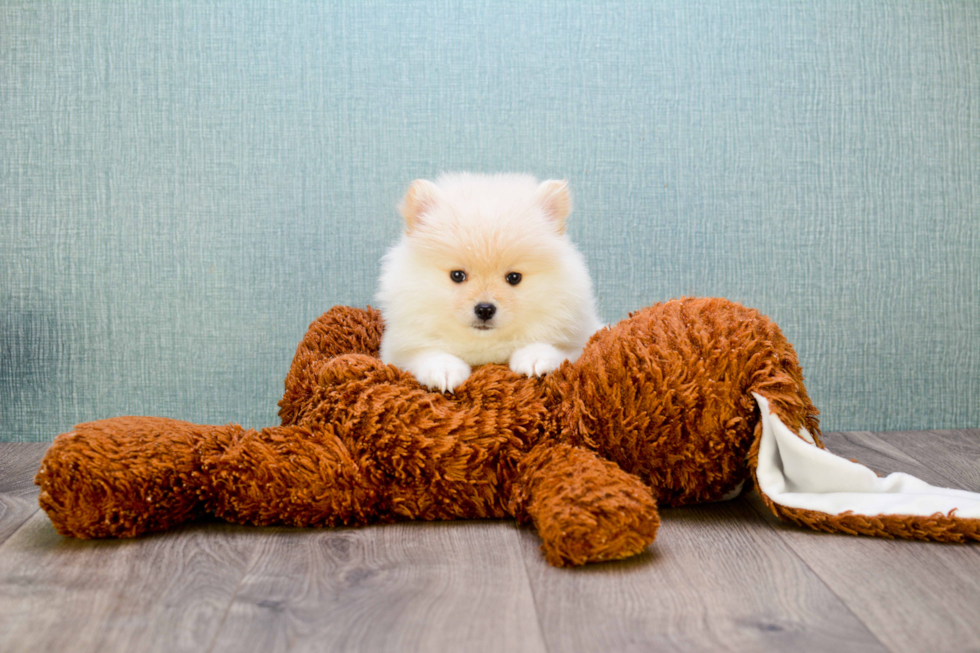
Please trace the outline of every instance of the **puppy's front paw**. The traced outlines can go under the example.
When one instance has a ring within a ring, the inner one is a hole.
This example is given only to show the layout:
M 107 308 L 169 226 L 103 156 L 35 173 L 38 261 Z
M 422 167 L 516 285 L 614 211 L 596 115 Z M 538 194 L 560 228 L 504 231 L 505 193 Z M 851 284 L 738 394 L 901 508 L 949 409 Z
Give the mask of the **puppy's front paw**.
M 528 376 L 541 376 L 554 370 L 567 358 L 566 354 L 550 344 L 536 343 L 521 348 L 514 352 L 509 359 L 509 368 L 515 372 Z
M 414 360 L 410 370 L 420 383 L 430 388 L 441 392 L 452 391 L 470 375 L 472 369 L 463 360 L 450 354 L 442 353 L 422 355 Z

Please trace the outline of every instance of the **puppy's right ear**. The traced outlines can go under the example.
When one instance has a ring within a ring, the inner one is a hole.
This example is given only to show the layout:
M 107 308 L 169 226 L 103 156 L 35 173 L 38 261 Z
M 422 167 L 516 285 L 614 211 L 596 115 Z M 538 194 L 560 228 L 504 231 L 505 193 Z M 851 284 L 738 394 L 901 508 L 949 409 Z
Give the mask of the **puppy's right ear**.
M 423 215 L 437 204 L 441 196 L 441 190 L 429 180 L 419 179 L 412 183 L 399 207 L 400 212 L 406 223 L 407 232 L 410 232 L 417 228 L 421 221 Z

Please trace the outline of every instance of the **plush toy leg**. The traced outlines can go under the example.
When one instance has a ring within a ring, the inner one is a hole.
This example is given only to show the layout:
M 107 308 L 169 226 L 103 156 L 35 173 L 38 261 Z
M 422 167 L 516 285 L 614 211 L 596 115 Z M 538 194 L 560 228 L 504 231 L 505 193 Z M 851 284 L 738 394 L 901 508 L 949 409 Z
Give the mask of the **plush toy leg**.
M 201 459 L 223 448 L 241 428 L 236 426 L 201 426 L 175 420 L 141 417 L 121 417 L 78 425 L 70 432 L 58 436 L 46 453 L 34 482 L 41 487 L 39 501 L 57 530 L 64 535 L 82 538 L 129 537 L 170 528 L 201 513 L 210 491 L 209 479 L 201 471 Z
M 522 463 L 512 496 L 511 510 L 521 522 L 533 521 L 542 540 L 542 549 L 548 562 L 557 566 L 580 565 L 589 562 L 625 558 L 641 552 L 654 540 L 659 524 L 657 509 L 650 488 L 635 476 L 624 471 L 618 466 L 597 456 L 589 450 L 564 444 L 544 444 L 535 448 Z
M 749 456 L 760 494 L 769 508 L 781 518 L 822 531 L 950 542 L 980 541 L 980 494 L 959 490 L 932 486 L 908 474 L 894 473 L 882 479 L 868 468 L 835 455 L 815 445 L 805 428 L 796 433 L 786 426 L 764 396 L 753 392 L 761 413 L 757 441 Z

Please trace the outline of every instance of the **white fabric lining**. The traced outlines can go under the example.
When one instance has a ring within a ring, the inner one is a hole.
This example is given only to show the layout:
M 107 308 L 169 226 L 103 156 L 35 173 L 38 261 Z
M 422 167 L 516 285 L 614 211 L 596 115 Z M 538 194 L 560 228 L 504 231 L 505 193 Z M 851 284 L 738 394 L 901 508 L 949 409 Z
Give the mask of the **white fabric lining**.
M 837 515 L 848 511 L 861 515 L 902 515 L 929 516 L 939 512 L 946 515 L 955 510 L 955 516 L 962 518 L 980 518 L 980 494 L 961 490 L 932 486 L 911 475 L 897 472 L 880 478 L 871 469 L 838 456 L 816 446 L 805 428 L 799 437 L 770 412 L 768 402 L 764 396 L 752 393 L 760 407 L 762 431 L 756 475 L 761 490 L 774 502 L 783 506 Z

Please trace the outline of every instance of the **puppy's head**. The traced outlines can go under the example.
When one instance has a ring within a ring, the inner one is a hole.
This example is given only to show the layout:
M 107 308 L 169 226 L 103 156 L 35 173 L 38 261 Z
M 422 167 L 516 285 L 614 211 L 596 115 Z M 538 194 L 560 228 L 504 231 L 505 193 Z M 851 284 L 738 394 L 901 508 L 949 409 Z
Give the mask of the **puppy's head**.
M 549 180 L 539 183 L 531 177 L 512 175 L 481 176 L 475 175 L 442 176 L 436 183 L 420 179 L 411 185 L 400 207 L 405 223 L 404 243 L 411 251 L 415 266 L 425 270 L 427 299 L 439 304 L 429 308 L 450 314 L 453 324 L 446 327 L 475 337 L 509 339 L 527 332 L 563 308 L 554 303 L 562 285 L 568 283 L 562 273 L 570 246 L 565 235 L 565 221 L 571 206 L 566 181 Z

